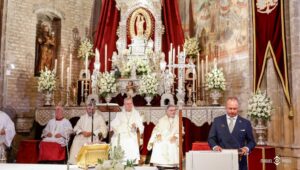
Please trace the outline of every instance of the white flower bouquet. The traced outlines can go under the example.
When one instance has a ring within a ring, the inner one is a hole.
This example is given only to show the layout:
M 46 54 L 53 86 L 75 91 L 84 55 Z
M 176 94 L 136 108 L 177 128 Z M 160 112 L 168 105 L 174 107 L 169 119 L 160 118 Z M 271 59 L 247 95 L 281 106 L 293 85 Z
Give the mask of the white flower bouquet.
M 199 48 L 199 43 L 196 37 L 192 37 L 194 38 L 189 38 L 185 39 L 184 48 L 186 52 L 187 55 L 195 58 L 198 54 L 200 49 Z
M 252 95 L 248 102 L 248 116 L 249 116 L 254 119 L 261 118 L 265 120 L 269 120 L 271 116 L 272 105 L 272 101 L 271 100 L 267 95 L 266 90 L 265 92 L 261 92 L 259 89 L 257 92 Z
M 206 78 L 206 85 L 209 90 L 216 89 L 223 91 L 225 91 L 226 87 L 226 82 L 223 71 L 222 70 L 217 68 L 214 68 L 210 71 L 212 72 L 207 73 Z
M 146 75 L 143 75 L 140 82 L 139 92 L 141 95 L 152 96 L 152 97 L 156 95 L 158 92 L 158 81 L 155 75 L 156 74 L 150 74 Z
M 97 80 L 97 85 L 99 89 L 99 92 L 100 96 L 105 97 L 109 94 L 116 93 L 117 91 L 117 86 L 115 77 L 113 72 L 109 73 L 110 72 L 104 72 L 103 74 L 99 74 Z
M 88 39 L 86 39 L 82 41 L 79 48 L 78 54 L 78 58 L 80 58 L 84 60 L 85 58 L 86 57 L 90 57 L 94 55 L 93 49 L 93 45 L 91 41 Z
M 123 74 L 123 76 L 129 77 L 131 73 L 131 71 L 134 65 L 135 65 L 136 69 L 136 74 L 139 75 L 143 75 L 151 73 L 151 70 L 148 60 L 146 60 L 138 58 L 133 58 L 135 59 L 130 59 L 126 64 L 124 71 L 122 72 Z
M 46 66 L 45 70 L 42 70 L 39 78 L 38 79 L 38 91 L 40 92 L 47 91 L 51 92 L 55 90 L 56 88 L 56 78 L 54 69 L 53 71 L 49 70 Z

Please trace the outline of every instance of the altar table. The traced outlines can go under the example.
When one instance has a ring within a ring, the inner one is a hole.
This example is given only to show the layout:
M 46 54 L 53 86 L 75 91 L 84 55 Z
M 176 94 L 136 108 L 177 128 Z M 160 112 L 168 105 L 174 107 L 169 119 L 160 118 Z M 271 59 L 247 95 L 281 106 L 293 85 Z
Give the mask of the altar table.
M 1 164 L 0 162 L 0 169 L 3 170 L 65 170 L 67 169 L 67 165 L 63 165 L 49 164 Z M 139 166 L 135 167 L 135 170 L 159 170 L 155 167 L 143 166 Z M 83 170 L 79 168 L 78 169 L 77 165 L 70 165 L 69 168 L 71 170 Z M 95 168 L 89 168 L 89 170 L 95 170 Z
M 191 151 L 186 154 L 186 170 L 238 170 L 239 166 L 238 165 L 238 151 L 236 150 L 227 150 L 223 149 L 222 152 L 208 151 Z
M 183 107 L 183 117 L 185 117 L 191 120 L 195 125 L 200 126 L 207 122 L 211 124 L 214 118 L 224 114 L 226 113 L 225 107 L 221 106 L 214 107 L 208 106 L 206 107 Z M 158 120 L 166 114 L 166 107 L 135 107 L 140 113 L 142 116 L 145 122 L 153 122 L 154 124 L 158 123 Z M 39 124 L 43 126 L 47 124 L 50 119 L 52 119 L 55 111 L 55 107 L 40 107 L 36 109 L 35 114 L 35 119 Z M 65 107 L 64 112 L 64 116 L 68 119 L 75 117 L 78 117 L 86 113 L 85 107 Z M 102 112 L 102 114 L 105 120 L 108 121 L 109 117 L 109 113 L 107 112 Z M 116 114 L 116 112 L 112 112 L 111 115 L 111 119 L 112 121 Z

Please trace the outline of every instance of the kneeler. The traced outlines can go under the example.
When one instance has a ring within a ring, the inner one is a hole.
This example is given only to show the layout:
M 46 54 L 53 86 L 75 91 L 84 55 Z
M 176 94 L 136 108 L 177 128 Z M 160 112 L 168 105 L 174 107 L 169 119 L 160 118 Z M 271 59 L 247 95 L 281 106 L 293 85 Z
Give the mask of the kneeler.
M 43 142 L 43 140 L 40 144 L 39 161 L 60 161 L 65 160 L 66 153 L 65 148 L 66 147 L 62 147 L 60 144 L 53 142 Z

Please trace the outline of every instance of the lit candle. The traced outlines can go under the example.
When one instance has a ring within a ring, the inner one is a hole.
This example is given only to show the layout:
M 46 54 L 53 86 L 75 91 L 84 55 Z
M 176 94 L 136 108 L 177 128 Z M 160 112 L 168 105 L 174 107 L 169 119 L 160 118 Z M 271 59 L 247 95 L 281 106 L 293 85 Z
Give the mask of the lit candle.
M 72 81 L 72 53 L 70 53 L 70 61 L 69 65 L 70 69 L 69 67 L 69 72 L 70 82 L 69 82 L 71 85 Z M 70 87 L 70 86 L 69 85 L 69 87 Z
M 218 68 L 217 67 L 217 58 L 214 58 L 214 69 Z
M 175 47 L 173 50 L 173 53 L 172 58 L 173 56 L 172 60 L 173 58 L 173 64 L 175 64 Z
M 55 59 L 54 67 L 53 71 L 54 69 L 55 75 L 57 72 L 57 59 Z
M 206 55 L 205 62 L 205 76 L 208 72 L 208 55 Z
M 61 66 L 61 87 L 63 87 L 64 75 L 64 55 L 62 55 Z
M 172 58 L 171 51 L 169 51 L 168 60 L 169 60 L 168 63 L 170 67 L 172 63 Z
M 96 57 L 95 62 L 95 69 L 100 70 L 100 54 L 98 48 L 96 48 L 95 57 Z
M 107 60 L 107 44 L 105 44 L 105 73 L 107 70 L 107 63 L 108 65 Z
M 70 69 L 71 68 L 67 67 L 67 91 L 69 91 L 70 83 Z

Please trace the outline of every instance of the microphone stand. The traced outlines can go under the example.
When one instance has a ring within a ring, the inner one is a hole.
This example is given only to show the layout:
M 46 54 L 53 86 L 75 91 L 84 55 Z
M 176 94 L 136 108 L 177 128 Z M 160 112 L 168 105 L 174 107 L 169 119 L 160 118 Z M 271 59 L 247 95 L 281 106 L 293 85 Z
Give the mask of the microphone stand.
M 66 139 L 66 143 L 67 155 L 67 170 L 71 169 L 70 168 L 69 165 L 70 167 L 69 160 L 70 155 L 69 150 L 69 144 L 68 146 L 70 137 L 69 135 L 71 134 L 67 135 Z
M 91 137 L 91 141 L 93 144 L 93 127 L 94 129 L 93 125 L 94 113 L 92 113 L 92 127 L 91 132 L 92 132 Z

